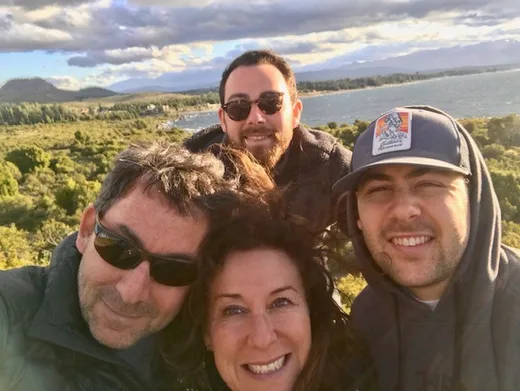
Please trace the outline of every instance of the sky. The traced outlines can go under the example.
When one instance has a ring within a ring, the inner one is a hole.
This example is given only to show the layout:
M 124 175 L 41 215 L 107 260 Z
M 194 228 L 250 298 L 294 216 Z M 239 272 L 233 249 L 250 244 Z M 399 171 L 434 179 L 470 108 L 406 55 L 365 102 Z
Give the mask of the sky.
M 271 48 L 287 58 L 296 71 L 324 69 L 356 61 L 368 61 L 406 54 L 419 50 L 470 44 L 499 39 L 520 39 L 520 0 L 232 0 L 0 0 L 0 85 L 11 78 L 42 77 L 65 89 L 77 89 L 89 86 L 105 86 L 131 78 L 154 78 L 169 72 L 176 73 L 222 69 L 236 56 L 248 49 Z

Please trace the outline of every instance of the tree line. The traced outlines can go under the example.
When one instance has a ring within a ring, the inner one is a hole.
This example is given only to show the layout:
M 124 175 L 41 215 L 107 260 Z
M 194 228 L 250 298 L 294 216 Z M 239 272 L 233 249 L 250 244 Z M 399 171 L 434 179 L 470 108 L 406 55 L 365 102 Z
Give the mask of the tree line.
M 116 103 L 112 105 L 99 104 L 83 109 L 74 109 L 62 104 L 40 104 L 36 103 L 8 104 L 0 104 L 0 125 L 21 125 L 61 123 L 99 120 L 116 121 L 136 119 L 140 117 L 155 114 L 167 114 L 171 112 L 175 114 L 179 111 L 191 109 L 200 109 L 219 102 L 218 94 L 214 92 L 195 95 L 182 96 L 173 98 L 132 103 Z
M 496 72 L 500 70 L 496 68 L 487 68 L 483 69 L 467 69 L 449 70 L 440 72 L 407 74 L 408 73 L 396 73 L 384 76 L 379 75 L 377 76 L 354 78 L 346 78 L 337 80 L 315 81 L 304 81 L 296 83 L 300 92 L 325 91 L 334 91 L 358 89 L 373 87 L 378 87 L 390 84 L 400 84 L 431 79 L 445 77 L 458 76 L 482 73 Z
M 96 196 L 116 154 L 133 142 L 162 139 L 179 142 L 190 134 L 178 129 L 163 133 L 158 126 L 158 120 L 151 118 L 109 121 L 95 120 L 88 122 L 14 126 L 0 126 L 0 269 L 32 264 L 43 265 L 49 262 L 51 252 L 63 238 L 78 228 L 82 211 Z M 487 162 L 501 207 L 503 226 L 503 241 L 511 246 L 520 248 L 520 115 L 511 115 L 501 118 L 489 118 L 466 119 L 460 120 L 475 139 Z M 337 284 L 347 305 L 364 285 L 364 279 L 344 273 L 355 271 L 355 261 L 351 245 L 347 244 L 342 250 L 342 260 L 332 265 L 332 272 L 338 277 Z M 331 122 L 318 128 L 336 136 L 346 147 L 351 149 L 357 137 L 369 125 L 366 121 L 357 120 L 352 124 L 339 124 Z

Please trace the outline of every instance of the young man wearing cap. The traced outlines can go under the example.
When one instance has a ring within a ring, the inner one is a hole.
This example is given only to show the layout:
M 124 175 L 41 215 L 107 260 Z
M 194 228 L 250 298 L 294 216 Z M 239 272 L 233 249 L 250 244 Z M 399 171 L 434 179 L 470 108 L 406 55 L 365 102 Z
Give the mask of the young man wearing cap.
M 218 111 L 220 124 L 201 130 L 185 142 L 186 147 L 192 151 L 197 152 L 206 150 L 215 144 L 226 144 L 249 151 L 259 161 L 272 172 L 275 181 L 278 186 L 285 188 L 291 212 L 306 218 L 317 233 L 323 230 L 334 221 L 333 207 L 335 203 L 331 196 L 333 184 L 340 178 L 348 173 L 351 154 L 337 139 L 328 133 L 303 126 L 300 122 L 303 106 L 298 96 L 294 72 L 285 59 L 270 50 L 254 50 L 245 52 L 232 61 L 224 71 L 220 84 L 219 93 L 221 106 Z
M 515 390 L 520 388 L 520 265 L 519 252 L 502 244 L 499 204 L 484 159 L 468 132 L 450 116 L 434 108 L 425 106 L 410 106 L 391 110 L 375 120 L 358 139 L 354 147 L 351 173 L 340 180 L 334 187 L 335 194 L 343 194 L 347 215 L 337 217 L 346 221 L 357 257 L 369 286 L 353 302 L 352 318 L 370 346 L 382 390 L 414 391 L 421 390 Z
M 79 232 L 66 238 L 55 251 L 49 267 L 30 266 L 0 272 L 0 391 L 110 390 L 142 391 L 159 389 L 162 379 L 158 370 L 155 342 L 157 333 L 174 319 L 184 300 L 190 284 L 194 282 L 197 276 L 199 246 L 212 219 L 210 212 L 238 202 L 245 187 L 236 189 L 237 181 L 224 180 L 224 164 L 211 154 L 193 154 L 174 144 L 153 143 L 145 146 L 131 146 L 117 157 L 114 167 L 108 175 L 94 204 L 86 208 L 81 219 Z M 258 197 L 262 182 L 260 175 L 251 191 Z M 273 187 L 264 172 L 264 183 Z M 170 382 L 164 389 L 173 389 Z

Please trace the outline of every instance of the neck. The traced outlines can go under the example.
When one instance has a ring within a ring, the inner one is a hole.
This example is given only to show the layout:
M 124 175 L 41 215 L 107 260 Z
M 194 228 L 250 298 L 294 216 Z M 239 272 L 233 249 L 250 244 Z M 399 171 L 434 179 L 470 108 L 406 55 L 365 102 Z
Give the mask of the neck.
M 450 279 L 447 279 L 432 285 L 421 287 L 408 287 L 409 291 L 418 299 L 424 301 L 432 301 L 440 299 L 444 293 L 449 283 Z

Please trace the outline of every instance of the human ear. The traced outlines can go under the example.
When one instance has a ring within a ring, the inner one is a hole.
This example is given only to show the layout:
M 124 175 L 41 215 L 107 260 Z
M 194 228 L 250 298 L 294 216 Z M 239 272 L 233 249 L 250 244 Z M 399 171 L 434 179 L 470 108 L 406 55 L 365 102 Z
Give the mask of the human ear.
M 297 99 L 293 106 L 293 128 L 296 128 L 300 123 L 301 115 L 303 107 L 303 104 L 301 100 L 299 99 Z
M 91 235 L 93 234 L 95 222 L 96 212 L 93 205 L 91 204 L 86 207 L 83 213 L 81 218 L 79 230 L 78 235 L 76 239 L 76 246 L 80 253 L 84 253 L 86 249 L 90 239 Z
M 227 131 L 225 115 L 224 109 L 221 107 L 219 107 L 218 110 L 218 115 L 221 127 L 224 133 L 227 133 Z

